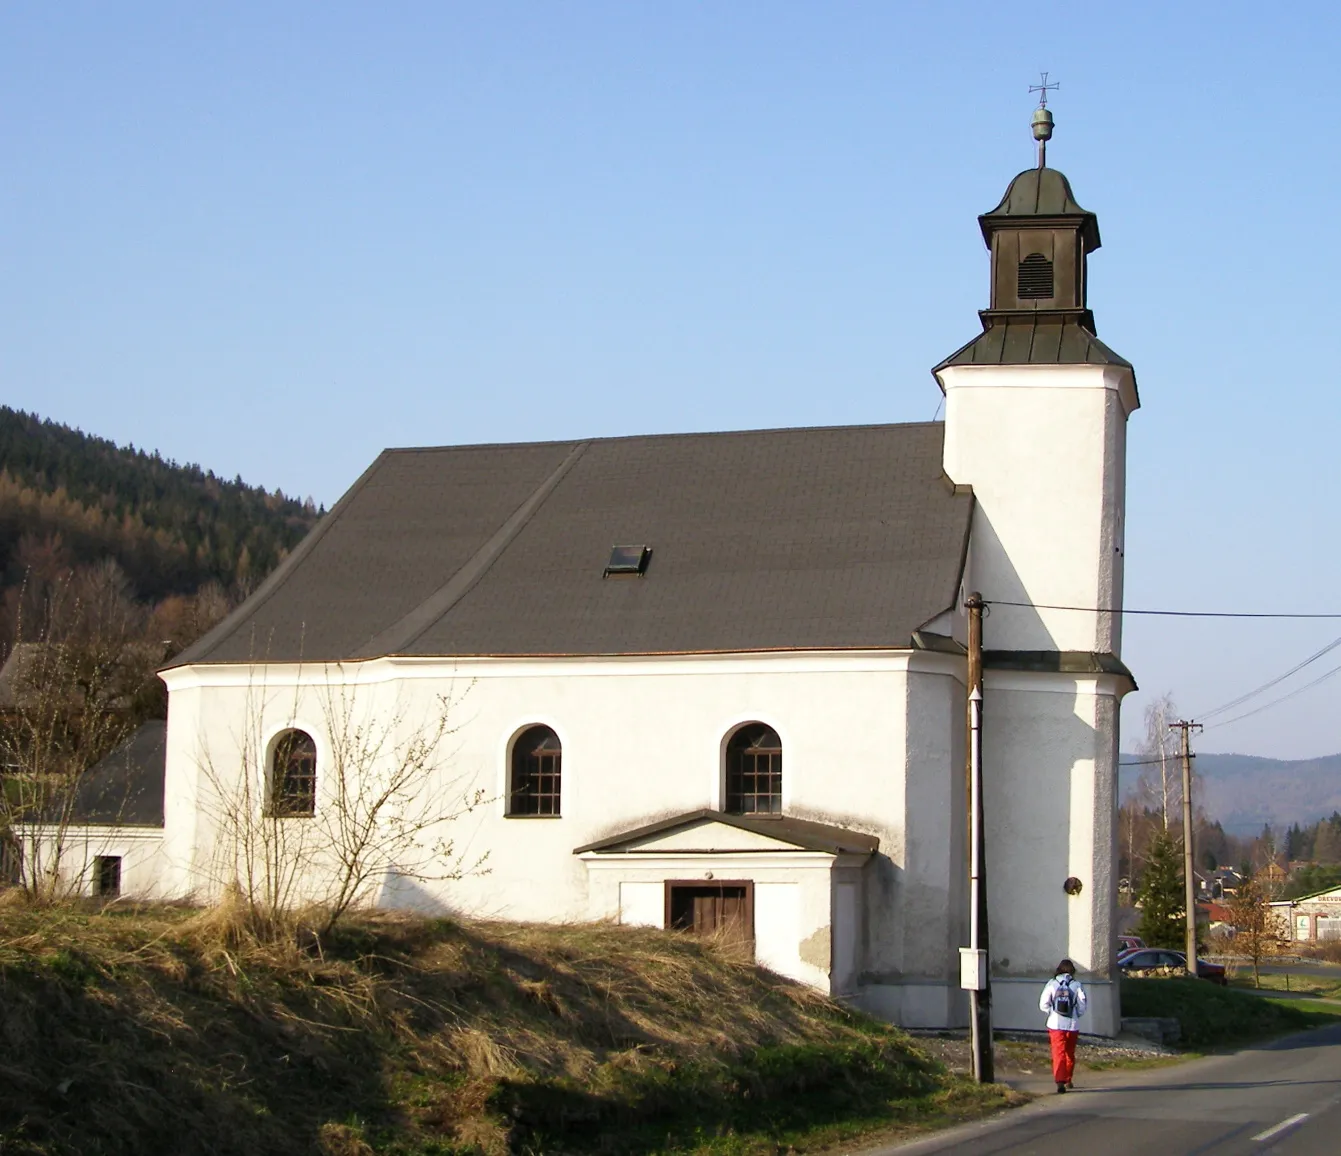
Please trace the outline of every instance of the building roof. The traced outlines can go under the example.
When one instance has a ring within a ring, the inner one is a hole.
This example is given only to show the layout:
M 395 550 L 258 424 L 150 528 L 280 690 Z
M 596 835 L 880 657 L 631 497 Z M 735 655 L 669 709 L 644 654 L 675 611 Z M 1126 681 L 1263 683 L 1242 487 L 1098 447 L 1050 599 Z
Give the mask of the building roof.
M 913 632 L 954 604 L 967 544 L 973 497 L 943 474 L 941 423 L 594 439 L 585 441 L 385 451 L 251 599 L 172 663 L 325 661 L 386 655 L 471 656 L 650 654 L 803 649 L 909 648 Z M 652 552 L 644 577 L 603 577 L 613 545 L 646 545 Z
M 30 695 L 31 691 L 28 685 L 36 670 L 41 648 L 44 644 L 36 642 L 19 642 L 14 645 L 0 669 L 0 709 L 14 709 L 20 707 Z
M 1054 169 L 1036 167 L 1022 171 L 1012 180 L 999 204 L 979 218 L 984 237 L 990 246 L 991 233 L 1007 220 L 1032 217 L 1048 218 L 1067 217 L 1083 218 L 1081 224 L 1086 253 L 1101 246 L 1096 215 L 1080 206 L 1075 200 L 1069 181 L 1063 173 Z
M 671 817 L 575 848 L 573 854 L 623 852 L 634 844 L 655 836 L 707 823 L 718 823 L 787 843 L 798 849 L 833 854 L 870 855 L 879 849 L 878 837 L 830 824 L 784 816 L 759 816 L 735 814 L 707 809 L 703 809 Z
M 77 825 L 100 825 L 162 827 L 164 823 L 165 761 L 166 753 L 166 722 L 154 719 L 143 724 L 107 756 L 85 773 L 77 788 L 70 820 Z
M 1086 311 L 1041 311 L 1011 313 L 983 311 L 984 331 L 934 367 L 933 374 L 948 366 L 976 364 L 1086 364 L 1113 365 L 1131 369 L 1131 364 L 1099 340 L 1093 331 L 1093 321 Z
M 1330 896 L 1341 899 L 1341 885 L 1333 885 L 1311 893 L 1289 899 L 1284 899 L 1271 901 L 1269 905 L 1274 906 L 1292 906 Z

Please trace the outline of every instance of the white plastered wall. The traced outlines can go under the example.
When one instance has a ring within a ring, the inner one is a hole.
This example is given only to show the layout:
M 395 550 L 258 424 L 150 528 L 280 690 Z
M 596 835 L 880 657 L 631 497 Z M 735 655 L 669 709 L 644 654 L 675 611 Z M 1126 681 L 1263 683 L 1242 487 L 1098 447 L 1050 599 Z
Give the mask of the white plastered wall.
M 819 852 L 781 849 L 745 851 L 722 850 L 711 854 L 680 853 L 658 847 L 635 853 L 583 855 L 590 876 L 589 917 L 637 925 L 664 926 L 664 882 L 749 881 L 753 886 L 754 929 L 756 960 L 777 972 L 833 994 L 845 994 L 852 969 L 835 978 L 832 965 L 836 941 L 841 953 L 851 941 L 853 927 L 834 917 L 843 907 L 834 901 L 837 886 L 860 888 L 863 860 Z
M 1116 1034 L 1118 1015 L 1113 977 L 1115 924 L 1113 868 L 1116 824 L 1117 710 L 1120 694 L 1114 677 L 987 671 L 984 689 L 984 783 L 994 1019 L 1002 1027 L 1038 1027 L 1037 994 L 1063 956 L 1074 960 L 1093 997 L 1084 1030 L 1097 1034 Z M 1081 893 L 1070 896 L 1062 886 L 1069 877 L 1081 881 Z
M 162 829 L 154 827 L 98 825 L 77 825 L 42 839 L 42 861 L 49 864 L 59 860 L 59 875 L 66 893 L 88 897 L 96 894 L 97 876 L 95 859 L 105 856 L 121 858 L 120 897 L 127 899 L 152 901 L 170 898 L 172 893 L 164 885 L 165 878 Z M 59 857 L 55 854 L 59 844 Z
M 965 697 L 961 659 L 952 663 L 927 655 L 914 660 L 914 669 L 923 668 L 907 685 L 908 742 L 899 753 L 905 822 L 903 851 L 897 861 L 873 864 L 865 895 L 868 913 L 886 909 L 898 912 L 894 920 L 867 919 L 869 947 L 859 1002 L 868 1012 L 910 1027 L 954 1026 L 966 1022 L 967 1003 L 958 986 L 958 946 L 964 941 L 967 914 L 966 799 L 964 768 Z
M 989 604 L 983 642 L 987 651 L 1121 653 L 1121 616 L 1101 611 L 1122 605 L 1126 420 L 1138 404 L 1133 374 L 1124 367 L 1088 365 L 954 366 L 939 373 L 946 395 L 945 469 L 956 483 L 972 485 L 976 504 L 964 589 L 979 591 Z M 1085 1030 L 1109 1035 L 1117 1030 L 1117 994 L 1113 976 L 1115 814 L 1118 705 L 1127 683 L 1118 677 L 991 669 L 986 674 L 984 712 L 984 785 L 995 1022 L 1002 1026 L 1038 1027 L 1037 991 L 1060 957 L 1068 954 L 1086 973 L 1093 1001 Z M 1067 897 L 1061 884 L 1070 875 L 1082 881 L 1081 894 Z
M 939 373 L 946 395 L 944 466 L 952 481 L 973 486 L 975 505 L 967 589 L 980 591 L 988 601 L 1029 603 L 1030 607 L 993 606 L 985 644 L 988 649 L 1081 651 L 1120 654 L 1121 615 L 1033 607 L 1103 608 L 1121 606 L 1124 544 L 1126 420 L 1137 404 L 1133 374 L 1126 368 L 1091 365 L 1032 365 L 1024 366 L 955 366 Z
M 789 902 L 766 891 L 761 903 L 771 928 L 795 922 L 796 943 L 767 949 L 781 966 L 788 957 L 826 973 L 841 951 L 844 987 L 858 987 L 874 975 L 903 975 L 911 942 L 914 969 L 930 973 L 943 989 L 950 962 L 942 957 L 948 912 L 932 910 L 949 895 L 954 827 L 944 813 L 954 793 L 942 778 L 954 772 L 954 721 L 962 710 L 962 658 L 891 651 L 580 660 L 377 660 L 343 667 L 195 667 L 166 672 L 170 692 L 165 853 L 168 892 L 207 898 L 228 880 L 228 838 L 220 836 L 218 782 L 235 784 L 250 776 L 256 802 L 263 794 L 262 756 L 277 732 L 291 725 L 310 731 L 318 745 L 318 814 L 325 804 L 320 766 L 329 759 L 329 685 L 344 685 L 374 715 L 430 720 L 439 695 L 451 697 L 453 731 L 431 795 L 456 800 L 479 789 L 489 800 L 446 830 L 466 862 L 487 853 L 484 870 L 451 883 L 422 878 L 395 878 L 381 898 L 396 905 L 511 919 L 619 918 L 619 893 L 597 894 L 592 871 L 573 849 L 678 813 L 723 806 L 723 742 L 738 725 L 755 720 L 774 726 L 783 741 L 785 813 L 873 834 L 881 841 L 877 862 L 853 875 L 850 867 L 824 869 L 822 887 L 798 879 L 759 878 L 760 886 L 797 886 L 808 898 Z M 510 742 L 533 722 L 553 726 L 563 744 L 562 817 L 508 818 L 504 807 Z M 862 914 L 862 930 L 833 946 L 832 910 L 837 903 L 855 903 Z M 928 807 L 919 836 L 908 842 L 909 805 Z M 937 922 L 934 947 L 919 947 L 927 919 Z M 285 820 L 298 829 L 311 820 Z

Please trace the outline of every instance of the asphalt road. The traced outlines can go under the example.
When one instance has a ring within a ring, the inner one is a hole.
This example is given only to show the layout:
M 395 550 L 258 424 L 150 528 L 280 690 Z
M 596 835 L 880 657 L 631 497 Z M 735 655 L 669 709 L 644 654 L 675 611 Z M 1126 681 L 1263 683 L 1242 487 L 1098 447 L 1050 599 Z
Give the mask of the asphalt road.
M 1071 1094 L 1047 1093 L 1022 1109 L 913 1143 L 870 1151 L 863 1156 L 925 1156 L 932 1153 L 961 1153 L 967 1156 L 1190 1156 L 1337 1156 L 1341 1151 L 1341 1024 L 1239 1052 L 1154 1070 L 1090 1073 Z M 1045 1086 L 1032 1082 L 1025 1090 L 1043 1091 Z

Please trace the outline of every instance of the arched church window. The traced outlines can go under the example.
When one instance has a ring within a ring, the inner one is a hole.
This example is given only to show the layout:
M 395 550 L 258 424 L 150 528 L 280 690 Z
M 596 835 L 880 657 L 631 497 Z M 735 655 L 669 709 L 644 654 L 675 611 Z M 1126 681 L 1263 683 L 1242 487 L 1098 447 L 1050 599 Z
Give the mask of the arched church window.
M 270 771 L 269 814 L 276 817 L 312 817 L 315 813 L 317 762 L 316 744 L 309 734 L 300 730 L 286 730 L 278 737 L 273 746 Z
M 1053 262 L 1041 253 L 1030 253 L 1018 266 L 1017 295 L 1021 300 L 1047 299 L 1054 296 L 1054 269 Z
M 741 814 L 780 814 L 782 807 L 782 746 L 779 736 L 771 727 L 760 723 L 748 723 L 736 730 L 728 741 L 726 753 L 726 811 Z
M 538 725 L 527 729 L 515 740 L 512 751 L 508 815 L 560 816 L 562 750 L 559 738 L 550 727 Z

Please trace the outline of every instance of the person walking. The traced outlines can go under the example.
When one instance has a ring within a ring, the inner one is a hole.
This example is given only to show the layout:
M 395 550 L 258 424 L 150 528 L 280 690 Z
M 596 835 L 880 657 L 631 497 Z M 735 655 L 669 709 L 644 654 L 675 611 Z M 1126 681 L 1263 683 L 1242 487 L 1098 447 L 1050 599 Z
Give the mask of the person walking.
M 1053 1072 L 1057 1093 L 1064 1093 L 1072 1087 L 1076 1044 L 1079 1032 L 1079 1020 L 1086 1013 L 1087 997 L 1082 985 L 1075 978 L 1075 964 L 1069 959 L 1062 959 L 1057 966 L 1055 976 L 1044 988 L 1039 1005 L 1041 1011 L 1048 1013 L 1047 1024 L 1050 1038 Z

